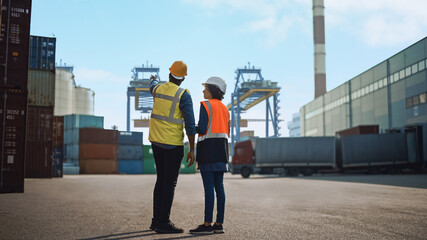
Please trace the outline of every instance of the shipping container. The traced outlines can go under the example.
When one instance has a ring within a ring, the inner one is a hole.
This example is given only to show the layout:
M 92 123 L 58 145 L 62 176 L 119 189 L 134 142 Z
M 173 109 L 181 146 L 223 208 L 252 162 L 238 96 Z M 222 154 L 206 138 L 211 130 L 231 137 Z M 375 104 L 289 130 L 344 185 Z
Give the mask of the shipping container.
M 118 173 L 123 174 L 142 174 L 143 172 L 143 162 L 142 157 L 141 159 L 131 160 L 125 160 L 119 159 L 118 162 Z
M 244 131 L 240 132 L 240 137 L 253 137 L 254 135 L 254 131 L 252 130 L 246 130 L 248 131 Z
M 154 157 L 152 158 L 145 158 L 144 156 L 143 165 L 143 173 L 146 174 L 155 174 L 157 173 L 155 163 Z
M 64 144 L 68 145 L 73 144 L 78 144 L 79 142 L 79 132 L 80 132 L 78 128 L 73 128 L 69 129 L 64 129 Z
M 52 177 L 62 177 L 63 175 L 63 148 L 61 147 L 55 147 L 53 148 L 53 152 L 52 171 Z
M 404 133 L 405 131 L 406 136 L 408 152 L 408 160 L 411 164 L 412 167 L 421 170 L 427 168 L 427 123 L 418 123 L 416 124 L 412 124 L 405 126 Z
M 30 34 L 31 6 L 31 0 L 2 0 L 2 13 L 0 41 L 0 63 L 5 64 L 6 65 L 0 66 L 0 77 L 2 80 L 2 84 L 6 70 L 4 66 L 7 66 L 7 74 L 6 83 L 9 87 L 22 90 L 26 90 L 27 87 L 28 75 L 29 50 Z
M 80 115 L 72 114 L 74 115 L 68 115 L 64 116 L 64 128 L 65 130 L 75 128 L 104 128 L 104 117 L 100 116 Z
M 400 165 L 404 165 L 408 164 L 408 155 L 406 143 L 406 137 L 404 133 L 389 133 L 385 134 L 370 134 L 355 136 L 341 136 L 342 167 L 347 168 L 370 167 L 378 167 Z
M 79 144 L 78 154 L 79 158 L 78 156 L 79 161 L 82 161 L 82 159 L 115 159 L 117 162 L 118 152 L 118 145 L 114 144 L 92 144 L 84 143 L 86 144 L 81 143 L 83 144 Z
M 336 132 L 336 135 L 339 136 L 357 135 L 366 134 L 379 134 L 379 125 L 359 125 L 361 126 L 357 126 L 339 131 Z
M 0 146 L 2 150 L 0 153 L 1 157 L 0 170 L 0 192 L 24 192 L 24 173 L 26 125 L 27 93 L 28 71 L 28 62 L 31 10 L 31 0 L 3 0 L 0 7 L 1 11 L 0 40 L 0 77 L 1 81 L 0 86 L 0 119 L 2 119 L 2 124 L 0 124 Z
M 54 116 L 53 121 L 53 146 L 63 148 L 64 142 L 64 117 L 62 116 Z
M 80 169 L 80 173 L 83 174 L 117 174 L 118 172 L 118 163 L 117 159 L 80 159 L 79 163 Z
M 99 128 L 80 128 L 79 131 L 78 142 L 81 144 L 86 143 L 107 144 L 113 144 L 117 145 L 118 143 L 119 131 L 115 130 L 111 130 Z
M 66 175 L 76 175 L 80 174 L 80 168 L 78 164 L 77 166 L 72 164 L 73 163 L 63 163 L 63 174 Z
M 154 156 L 152 153 L 151 145 L 144 145 L 143 173 L 146 174 L 156 174 L 156 169 Z M 194 164 L 188 168 L 187 167 L 188 163 L 186 162 L 189 149 L 188 147 L 184 147 L 184 156 L 181 163 L 180 172 L 181 173 L 185 174 L 190 173 L 195 173 L 196 171 L 196 162 L 192 163 Z
M 44 71 L 38 70 L 29 70 L 28 83 L 27 88 L 28 86 L 28 105 L 33 106 L 40 106 L 53 107 L 55 100 L 55 72 Z
M 0 133 L 2 133 L 0 140 L 0 146 L 3 150 L 0 154 L 1 159 L 0 180 L 0 193 L 17 192 L 24 192 L 24 177 L 25 173 L 24 171 L 26 135 L 26 104 L 27 100 L 25 94 L 21 95 L 14 94 L 13 92 L 8 91 L 6 103 L 6 109 L 4 109 L 4 96 L 5 90 L 1 90 L 0 99 L 0 118 L 5 124 L 0 124 Z
M 256 141 L 256 146 L 255 157 L 257 165 L 282 166 L 324 166 L 335 167 L 335 137 L 296 137 L 294 138 L 258 138 Z
M 26 154 L 25 163 L 26 178 L 52 178 L 52 164 L 53 144 L 52 140 L 53 136 L 53 107 L 46 107 L 28 106 L 27 129 Z
M 142 145 L 138 146 L 134 145 L 118 145 L 118 159 L 122 160 L 143 159 L 143 156 Z
M 143 127 L 141 128 L 149 127 L 150 121 L 150 119 L 135 119 L 134 122 L 134 127 L 136 128 L 138 128 Z
M 142 145 L 143 143 L 143 133 L 141 132 L 133 132 L 121 131 L 119 137 L 118 144 L 121 145 Z
M 64 156 L 64 163 L 68 163 L 73 164 L 78 166 L 79 154 L 79 144 L 64 144 L 63 152 Z
M 55 71 L 55 62 L 56 42 L 56 38 L 45 37 L 35 36 L 30 36 L 30 50 L 29 65 L 30 69 L 42 70 Z
M 149 159 L 151 158 L 155 159 L 154 158 L 152 147 L 151 145 L 143 145 L 143 159 Z

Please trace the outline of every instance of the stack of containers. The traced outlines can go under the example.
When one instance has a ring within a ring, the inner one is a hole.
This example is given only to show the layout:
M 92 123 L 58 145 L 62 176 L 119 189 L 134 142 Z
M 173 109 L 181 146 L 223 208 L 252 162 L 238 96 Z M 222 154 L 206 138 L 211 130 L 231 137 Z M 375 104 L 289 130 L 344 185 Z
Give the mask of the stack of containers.
M 143 160 L 144 158 L 143 165 L 143 173 L 146 174 L 156 174 L 156 170 L 154 157 L 151 145 L 144 145 L 143 148 Z M 186 173 L 184 174 L 191 173 L 195 173 L 196 171 L 196 162 L 191 166 L 187 168 L 188 163 L 186 162 L 187 158 L 187 154 L 189 150 L 189 146 L 184 146 L 184 156 L 181 163 L 180 173 Z
M 54 116 L 53 119 L 53 154 L 52 171 L 53 177 L 62 177 L 63 175 L 63 161 L 64 159 L 63 154 L 64 132 L 64 117 L 62 116 Z
M 79 161 L 80 173 L 87 174 L 117 174 L 118 170 L 118 143 L 119 131 L 115 130 L 109 130 L 98 128 L 81 128 L 79 131 L 79 149 L 78 153 Z
M 143 147 L 142 143 L 143 132 L 120 132 L 118 143 L 118 172 L 126 174 L 143 174 Z
M 0 43 L 0 57 L 1 61 L 0 74 L 1 81 L 0 94 L 0 119 L 2 119 L 0 126 L 1 141 L 0 142 L 0 155 L 1 159 L 0 170 L 0 193 L 19 192 L 24 192 L 24 174 L 26 137 L 27 101 L 28 66 L 31 10 L 31 1 L 0 1 L 0 6 L 1 10 L 0 17 L 1 32 Z M 20 11 L 25 9 L 25 13 Z
M 79 174 L 80 171 L 79 166 L 79 132 L 80 128 L 99 128 L 103 129 L 104 122 L 104 118 L 99 116 L 79 115 L 74 114 L 64 116 L 64 140 L 63 151 L 64 155 L 63 174 Z
M 53 113 L 55 97 L 55 70 L 54 66 L 55 52 L 55 47 L 56 39 L 43 37 L 31 36 L 30 47 L 30 67 L 28 75 L 28 82 L 27 86 L 28 90 L 27 129 L 27 133 L 25 163 L 25 176 L 28 178 L 52 178 L 52 161 L 53 147 L 52 143 L 53 133 Z

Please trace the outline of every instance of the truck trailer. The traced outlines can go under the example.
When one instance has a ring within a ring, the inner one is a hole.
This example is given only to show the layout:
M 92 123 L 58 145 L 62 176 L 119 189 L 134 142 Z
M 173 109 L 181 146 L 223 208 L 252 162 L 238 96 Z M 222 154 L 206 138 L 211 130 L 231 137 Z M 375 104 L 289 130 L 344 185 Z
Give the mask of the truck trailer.
M 291 176 L 297 176 L 301 174 L 308 176 L 320 172 L 365 171 L 372 174 L 380 172 L 385 172 L 390 174 L 397 173 L 405 169 L 419 171 L 426 167 L 427 145 L 424 136 L 427 133 L 418 127 L 416 128 L 408 128 L 403 132 L 379 134 L 345 135 L 338 135 L 331 137 L 301 137 L 279 138 L 261 138 L 240 142 L 235 145 L 231 168 L 233 174 L 241 174 L 243 178 L 247 178 L 252 174 L 285 174 Z
M 286 174 L 292 176 L 296 176 L 301 173 L 307 176 L 311 175 L 322 169 L 331 169 L 336 168 L 335 149 L 335 137 L 297 137 L 293 138 L 257 138 L 255 142 L 249 141 L 240 142 L 235 145 L 234 154 L 232 160 L 232 174 L 241 174 L 243 178 L 248 178 L 252 173 L 265 174 Z

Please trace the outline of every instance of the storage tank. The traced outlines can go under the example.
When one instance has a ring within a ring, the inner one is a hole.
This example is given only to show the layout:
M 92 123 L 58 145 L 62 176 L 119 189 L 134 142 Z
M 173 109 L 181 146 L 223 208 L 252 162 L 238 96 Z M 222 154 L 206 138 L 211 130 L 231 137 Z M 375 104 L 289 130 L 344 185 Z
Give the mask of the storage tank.
M 56 68 L 55 89 L 55 97 L 54 116 L 61 116 L 73 114 L 73 106 L 74 76 L 71 72 Z
M 73 114 L 92 115 L 94 115 L 94 99 L 95 93 L 91 89 L 80 87 L 75 87 L 74 92 L 74 93 Z

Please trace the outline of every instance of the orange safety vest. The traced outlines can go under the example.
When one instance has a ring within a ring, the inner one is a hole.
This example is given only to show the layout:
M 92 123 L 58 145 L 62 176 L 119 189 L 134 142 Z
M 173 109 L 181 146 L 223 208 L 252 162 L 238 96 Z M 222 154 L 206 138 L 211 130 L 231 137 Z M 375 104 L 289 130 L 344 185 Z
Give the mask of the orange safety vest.
M 198 142 L 202 141 L 209 138 L 228 138 L 229 132 L 229 113 L 226 107 L 220 100 L 216 99 L 210 99 L 212 100 L 203 101 L 201 102 L 205 109 L 208 115 L 208 121 L 207 130 L 205 134 L 198 137 Z

